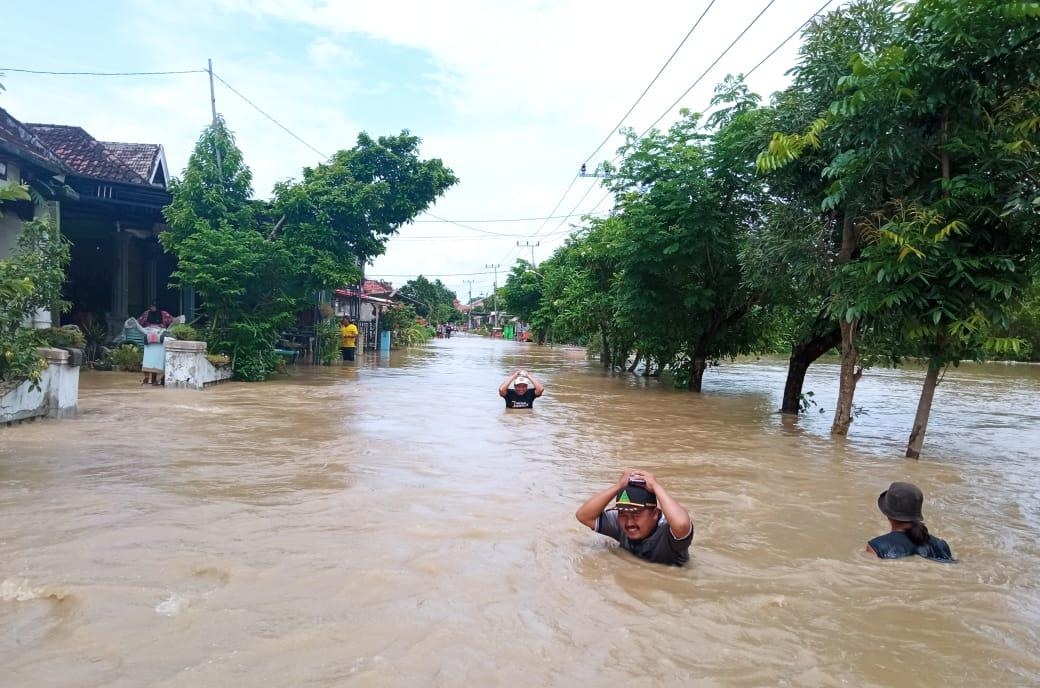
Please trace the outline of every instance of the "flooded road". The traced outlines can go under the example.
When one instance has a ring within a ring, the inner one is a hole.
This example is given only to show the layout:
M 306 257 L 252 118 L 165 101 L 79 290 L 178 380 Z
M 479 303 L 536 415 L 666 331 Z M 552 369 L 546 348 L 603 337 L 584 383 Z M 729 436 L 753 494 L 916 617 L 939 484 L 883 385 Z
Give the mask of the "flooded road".
M 702 396 L 674 391 L 657 381 L 607 375 L 578 352 L 459 336 L 418 349 L 326 369 L 298 366 L 288 378 L 265 384 L 228 384 L 201 392 L 145 388 L 129 373 L 87 373 L 81 378 L 81 416 L 0 430 L 0 686 L 574 686 L 592 683 L 644 686 L 1040 686 L 1040 369 L 1027 366 L 963 366 L 948 373 L 938 392 L 922 462 L 901 458 L 922 379 L 919 371 L 868 371 L 856 396 L 862 412 L 845 441 L 828 437 L 837 379 L 834 365 L 814 365 L 806 384 L 825 411 L 791 421 L 776 414 L 784 381 L 784 362 L 746 362 L 708 371 Z M 612 483 L 626 465 L 651 469 L 692 515 L 697 530 L 687 568 L 642 564 L 573 520 L 583 499 Z M 887 530 L 875 498 L 892 480 L 912 480 L 926 492 L 925 515 L 934 534 L 947 539 L 961 562 L 942 566 L 919 558 L 883 563 L 862 553 L 866 540 Z M 495 388 L 512 368 L 528 367 L 548 388 L 532 412 L 505 412 Z

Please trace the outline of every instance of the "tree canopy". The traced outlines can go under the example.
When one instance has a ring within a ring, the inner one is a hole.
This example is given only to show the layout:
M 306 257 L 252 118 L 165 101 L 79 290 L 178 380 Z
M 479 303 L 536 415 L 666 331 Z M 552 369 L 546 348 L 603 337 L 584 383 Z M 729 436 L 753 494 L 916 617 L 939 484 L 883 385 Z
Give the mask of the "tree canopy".
M 302 180 L 279 183 L 272 203 L 252 199 L 251 174 L 223 119 L 204 129 L 182 177 L 170 183 L 174 201 L 164 211 L 169 227 L 161 236 L 164 247 L 178 256 L 178 268 L 173 277 L 179 285 L 192 287 L 202 298 L 210 347 L 231 356 L 236 376 L 246 380 L 266 379 L 277 367 L 274 350 L 280 331 L 292 323 L 298 311 L 313 302 L 315 293 L 358 282 L 364 263 L 383 252 L 387 239 L 458 180 L 439 159 L 421 160 L 418 151 L 420 140 L 406 131 L 397 136 L 373 139 L 362 132 L 354 149 L 338 152 L 327 162 L 304 170 Z
M 764 105 L 734 76 L 719 85 L 709 118 L 687 112 L 668 131 L 629 136 L 614 165 L 603 166 L 617 203 L 610 218 L 593 219 L 542 265 L 536 282 L 518 264 L 507 282 L 507 297 L 528 313 L 535 328 L 561 338 L 595 343 L 604 365 L 670 369 L 677 384 L 697 390 L 709 362 L 745 353 L 783 351 L 792 355 L 782 410 L 796 413 L 807 405 L 801 390 L 806 370 L 821 354 L 839 348 L 841 385 L 832 432 L 844 434 L 852 423 L 855 384 L 871 362 L 919 359 L 927 368 L 907 454 L 918 456 L 940 370 L 963 359 L 1021 355 L 1033 319 L 1040 250 L 1040 8 L 1037 4 L 998 0 L 858 0 L 814 21 L 805 30 L 791 85 Z M 537 308 L 526 302 L 540 293 Z

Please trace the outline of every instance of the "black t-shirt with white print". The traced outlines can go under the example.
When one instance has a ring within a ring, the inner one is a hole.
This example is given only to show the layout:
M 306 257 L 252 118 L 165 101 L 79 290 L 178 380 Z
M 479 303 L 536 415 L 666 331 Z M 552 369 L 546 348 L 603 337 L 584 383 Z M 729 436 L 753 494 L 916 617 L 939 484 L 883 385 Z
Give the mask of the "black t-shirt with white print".
M 534 401 L 537 395 L 534 389 L 530 388 L 522 395 L 518 393 L 513 388 L 509 388 L 506 393 L 505 400 L 505 407 L 508 409 L 526 409 L 533 408 Z

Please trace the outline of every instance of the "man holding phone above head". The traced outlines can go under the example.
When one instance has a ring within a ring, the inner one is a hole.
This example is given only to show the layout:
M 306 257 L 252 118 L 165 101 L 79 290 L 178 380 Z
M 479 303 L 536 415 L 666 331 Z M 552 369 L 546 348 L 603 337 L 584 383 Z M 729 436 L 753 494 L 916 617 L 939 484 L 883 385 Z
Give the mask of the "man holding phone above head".
M 577 520 L 597 532 L 617 540 L 621 547 L 650 562 L 681 566 L 689 560 L 688 551 L 693 538 L 694 528 L 689 514 L 657 481 L 651 473 L 635 469 L 626 469 L 617 482 L 586 501 L 576 512 Z M 612 498 L 615 502 L 614 510 L 607 508 Z
M 518 369 L 500 385 L 498 392 L 505 400 L 506 409 L 533 409 L 534 400 L 542 395 L 545 389 L 542 383 L 529 374 L 526 370 Z M 510 389 L 510 385 L 515 386 Z

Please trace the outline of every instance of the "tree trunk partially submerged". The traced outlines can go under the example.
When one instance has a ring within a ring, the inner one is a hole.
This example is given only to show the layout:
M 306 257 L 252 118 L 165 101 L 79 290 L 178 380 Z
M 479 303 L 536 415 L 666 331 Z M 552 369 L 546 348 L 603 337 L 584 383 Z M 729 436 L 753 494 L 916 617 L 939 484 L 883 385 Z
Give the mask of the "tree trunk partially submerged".
M 706 367 L 706 356 L 697 353 L 691 361 L 690 389 L 695 392 L 701 393 L 703 377 Z
M 940 368 L 934 361 L 930 361 L 925 378 L 906 452 L 906 458 L 919 459 L 927 427 L 934 395 L 939 379 Z
M 841 337 L 841 367 L 838 400 L 831 430 L 831 434 L 846 436 L 853 419 L 853 403 L 856 385 L 862 375 L 863 369 L 857 366 L 858 360 L 858 351 L 856 340 L 859 321 L 855 319 L 851 322 L 843 320 L 839 322 Z
M 846 436 L 853 419 L 852 413 L 856 385 L 864 370 L 858 365 L 858 347 L 856 341 L 859 323 L 859 318 L 848 321 L 843 317 L 838 322 L 841 339 L 841 366 L 839 392 L 835 415 L 832 425 L 831 434 Z M 857 240 L 855 233 L 852 213 L 846 209 L 842 219 L 842 243 L 837 260 L 838 264 L 845 264 L 851 261 L 855 252 Z
M 794 346 L 791 354 L 781 410 L 785 414 L 798 414 L 801 409 L 801 399 L 805 376 L 810 365 L 831 349 L 840 345 L 842 340 L 840 327 L 833 327 L 825 333 L 816 332 Z

